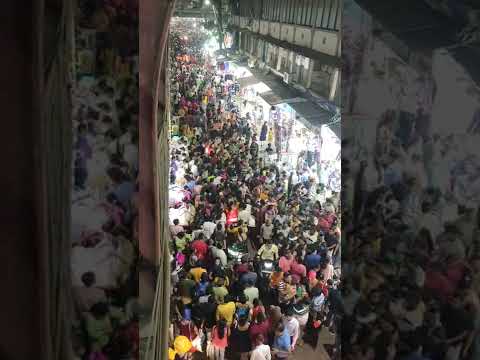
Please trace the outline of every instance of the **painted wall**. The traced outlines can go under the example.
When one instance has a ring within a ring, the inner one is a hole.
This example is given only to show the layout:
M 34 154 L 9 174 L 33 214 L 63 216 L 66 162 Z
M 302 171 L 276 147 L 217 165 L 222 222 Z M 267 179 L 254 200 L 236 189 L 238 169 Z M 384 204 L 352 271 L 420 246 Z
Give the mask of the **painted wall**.
M 260 21 L 260 34 L 264 35 L 268 35 L 269 33 L 269 24 L 271 24 L 267 21 Z
M 250 30 L 265 35 L 269 35 L 277 39 L 301 46 L 313 49 L 326 54 L 334 56 L 339 56 L 340 48 L 337 44 L 340 40 L 340 37 L 338 33 L 334 31 L 318 30 L 320 29 L 313 30 L 309 27 L 300 26 L 288 24 L 284 24 L 277 22 L 272 22 L 261 20 L 254 20 Z M 234 24 L 241 27 L 247 28 L 248 22 L 248 18 L 235 16 L 233 19 Z
M 286 41 L 292 43 L 294 42 L 294 36 L 295 28 L 293 25 L 283 24 L 281 26 L 281 35 L 280 39 L 283 41 Z
M 260 29 L 260 20 L 254 20 L 252 25 L 252 29 L 250 29 L 254 32 L 258 33 Z
M 312 30 L 309 28 L 301 27 L 297 26 L 296 28 L 294 40 L 294 44 L 305 47 L 310 48 L 311 42 Z
M 338 56 L 337 51 L 337 44 L 339 40 L 338 34 L 333 32 L 317 30 L 315 30 L 313 37 L 313 44 L 312 48 L 320 52 L 334 56 Z M 338 46 L 338 49 L 340 49 L 340 46 Z
M 280 39 L 280 23 L 272 23 L 274 22 L 270 23 L 270 36 L 274 37 L 272 38 Z

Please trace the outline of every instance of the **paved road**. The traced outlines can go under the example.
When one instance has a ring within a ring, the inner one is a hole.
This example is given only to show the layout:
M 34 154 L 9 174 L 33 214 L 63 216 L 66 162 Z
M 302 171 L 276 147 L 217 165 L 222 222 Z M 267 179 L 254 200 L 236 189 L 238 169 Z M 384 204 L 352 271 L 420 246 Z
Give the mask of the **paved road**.
M 290 359 L 313 360 L 330 360 L 330 358 L 326 352 L 322 345 L 320 345 L 315 349 L 308 345 L 304 345 L 302 346 L 298 346 L 295 350 L 293 354 L 290 358 Z

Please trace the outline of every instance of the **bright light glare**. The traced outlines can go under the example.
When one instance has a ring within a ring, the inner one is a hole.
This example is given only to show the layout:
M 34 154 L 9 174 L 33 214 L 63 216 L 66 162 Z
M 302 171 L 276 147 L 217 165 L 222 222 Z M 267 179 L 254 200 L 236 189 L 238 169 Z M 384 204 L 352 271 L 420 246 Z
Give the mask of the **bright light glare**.
M 321 151 L 321 159 L 329 161 L 333 161 L 336 160 L 338 154 L 341 150 L 341 145 L 339 139 L 333 131 L 327 126 L 322 126 L 321 133 L 323 141 L 323 145 Z
M 209 0 L 205 0 L 205 4 L 206 6 L 210 5 L 210 1 Z
M 215 51 L 219 49 L 219 47 L 218 43 L 214 37 L 212 37 L 206 42 L 204 46 L 204 50 L 212 57 L 215 55 Z

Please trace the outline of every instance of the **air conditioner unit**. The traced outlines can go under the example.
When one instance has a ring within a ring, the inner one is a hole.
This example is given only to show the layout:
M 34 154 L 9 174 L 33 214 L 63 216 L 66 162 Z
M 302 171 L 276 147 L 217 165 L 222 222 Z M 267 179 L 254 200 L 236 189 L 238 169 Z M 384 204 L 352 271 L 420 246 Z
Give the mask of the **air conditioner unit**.
M 286 72 L 284 72 L 283 75 L 283 82 L 287 84 L 288 84 L 290 79 L 289 76 L 290 74 Z

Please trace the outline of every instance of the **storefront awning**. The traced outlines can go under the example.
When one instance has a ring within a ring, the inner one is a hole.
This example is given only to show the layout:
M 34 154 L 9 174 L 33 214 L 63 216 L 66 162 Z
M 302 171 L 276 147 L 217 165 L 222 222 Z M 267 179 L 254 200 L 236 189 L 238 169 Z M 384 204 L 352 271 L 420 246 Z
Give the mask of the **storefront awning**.
M 261 80 L 272 90 L 259 95 L 269 104 L 273 106 L 285 103 L 292 107 L 293 109 L 313 127 L 319 127 L 330 122 L 334 115 L 335 114 L 323 108 L 294 88 L 284 83 L 279 77 L 272 74 L 261 75 Z
M 307 100 L 303 102 L 292 102 L 288 104 L 302 117 L 309 123 L 316 127 L 319 127 L 326 124 L 330 124 L 334 115 L 330 112 L 322 108 L 318 105 L 311 101 Z M 338 129 L 331 128 L 339 138 Z
M 277 105 L 281 103 L 287 103 L 297 101 L 302 101 L 300 92 L 284 83 L 281 78 L 271 73 L 266 74 L 259 72 L 255 72 L 254 75 L 271 89 L 270 91 L 261 93 L 260 96 L 268 103 L 273 106 Z
M 305 94 L 283 82 L 280 77 L 270 72 L 266 73 L 256 69 L 249 69 L 254 76 L 238 79 L 241 87 L 251 86 L 261 83 L 267 86 L 270 90 L 258 94 L 271 106 L 275 106 L 281 104 L 289 104 L 307 124 L 305 125 L 317 128 L 323 125 L 331 123 L 335 113 L 323 108 Z M 340 137 L 339 126 L 331 129 Z

